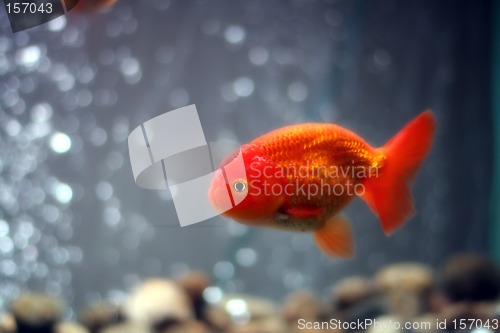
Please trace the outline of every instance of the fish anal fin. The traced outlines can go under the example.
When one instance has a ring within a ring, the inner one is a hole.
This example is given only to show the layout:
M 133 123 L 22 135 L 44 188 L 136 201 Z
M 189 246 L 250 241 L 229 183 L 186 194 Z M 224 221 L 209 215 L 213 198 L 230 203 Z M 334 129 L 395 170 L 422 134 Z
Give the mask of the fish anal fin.
M 295 206 L 291 207 L 288 207 L 282 210 L 283 213 L 293 218 L 301 219 L 310 218 L 318 216 L 323 213 L 324 209 L 320 207 Z
M 345 259 L 349 259 L 353 257 L 355 253 L 351 228 L 347 218 L 337 215 L 328 219 L 325 223 L 323 227 L 314 232 L 314 237 L 317 247 L 325 254 L 330 257 L 339 257 Z

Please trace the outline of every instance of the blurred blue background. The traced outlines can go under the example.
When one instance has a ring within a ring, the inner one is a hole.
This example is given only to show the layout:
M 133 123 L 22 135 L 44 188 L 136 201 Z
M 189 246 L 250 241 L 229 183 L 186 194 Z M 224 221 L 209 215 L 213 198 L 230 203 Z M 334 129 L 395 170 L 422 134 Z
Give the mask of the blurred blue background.
M 493 69 L 494 51 L 493 18 L 494 1 L 301 0 L 285 1 L 248 0 L 244 1 L 123 0 L 101 13 L 73 13 L 36 28 L 12 34 L 3 8 L 0 15 L 0 306 L 26 288 L 60 294 L 76 307 L 104 298 L 119 299 L 145 276 L 175 276 L 196 268 L 210 273 L 222 290 L 266 295 L 278 300 L 291 290 L 306 287 L 322 292 L 338 279 L 353 274 L 369 274 L 388 263 L 411 260 L 438 265 L 454 253 L 469 251 L 483 253 L 497 246 L 493 214 L 496 207 L 491 199 L 494 155 Z M 180 229 L 169 192 L 143 190 L 134 184 L 125 140 L 131 130 L 152 117 L 188 104 L 197 104 L 207 141 L 228 140 L 243 143 L 275 128 L 301 122 L 335 122 L 354 131 L 374 145 L 382 145 L 408 121 L 427 107 L 433 109 L 439 121 L 435 144 L 413 187 L 418 214 L 391 238 L 384 236 L 377 219 L 359 199 L 345 210 L 354 227 L 357 257 L 350 261 L 333 261 L 322 256 L 309 235 L 247 228 L 219 217 L 190 227 Z

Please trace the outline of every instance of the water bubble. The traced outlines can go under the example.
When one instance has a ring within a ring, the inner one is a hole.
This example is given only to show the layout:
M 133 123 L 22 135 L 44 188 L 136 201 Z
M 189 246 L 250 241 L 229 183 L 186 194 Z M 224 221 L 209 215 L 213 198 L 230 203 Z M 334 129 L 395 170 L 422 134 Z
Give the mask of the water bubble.
M 68 28 L 63 31 L 62 39 L 63 43 L 69 46 L 78 47 L 82 46 L 85 41 L 84 35 L 77 26 L 68 26 Z
M 121 67 L 122 74 L 123 74 L 127 82 L 131 84 L 139 82 L 142 75 L 139 61 L 135 58 L 131 57 L 127 58 L 122 62 Z
M 209 287 L 205 289 L 203 293 L 203 297 L 207 302 L 212 304 L 217 303 L 222 300 L 223 294 L 222 290 L 220 288 L 216 287 Z
M 57 234 L 60 240 L 69 240 L 73 237 L 74 231 L 74 230 L 71 224 L 67 223 L 61 223 L 57 225 Z
M 19 102 L 19 96 L 16 90 L 9 90 L 4 96 L 3 101 L 6 106 L 12 108 Z M 18 87 L 14 88 L 12 89 L 18 89 L 16 88 Z
M 10 67 L 11 68 L 9 59 L 7 58 L 5 54 L 0 54 L 0 75 L 3 75 L 9 72 Z
M 6 123 L 5 128 L 6 131 L 9 136 L 16 136 L 20 133 L 22 129 L 21 125 L 17 120 L 13 119 L 11 120 L 10 120 Z
M 106 160 L 106 164 L 110 169 L 114 171 L 119 169 L 123 166 L 124 160 L 123 156 L 120 152 L 112 151 L 107 155 Z
M 269 57 L 269 52 L 266 48 L 262 47 L 255 47 L 250 50 L 249 54 L 249 58 L 251 62 L 255 65 L 259 66 L 263 65 L 268 61 Z
M 189 271 L 189 267 L 186 263 L 182 262 L 178 262 L 174 263 L 170 266 L 169 271 L 171 276 L 176 277 L 182 276 L 188 273 Z
M 285 274 L 284 279 L 284 284 L 287 288 L 291 289 L 295 289 L 300 288 L 303 286 L 304 282 L 304 276 L 299 272 L 293 271 Z
M 29 200 L 30 204 L 35 205 L 37 205 L 43 203 L 45 199 L 45 193 L 42 188 L 37 187 L 35 188 L 30 189 L 32 190 L 27 191 L 26 196 Z
M 242 248 L 236 252 L 236 260 L 238 264 L 242 266 L 247 267 L 251 266 L 255 264 L 257 260 L 257 254 L 255 250 L 251 248 Z
M 113 188 L 111 184 L 107 182 L 101 182 L 97 184 L 95 191 L 98 198 L 103 201 L 108 200 L 112 197 L 113 193 Z
M 50 147 L 54 152 L 59 154 L 63 154 L 67 152 L 71 149 L 72 142 L 68 135 L 65 135 L 67 134 L 60 132 L 56 132 L 58 133 L 53 134 L 50 139 Z
M 169 94 L 168 98 L 171 105 L 176 108 L 179 108 L 187 105 L 189 101 L 189 96 L 188 92 L 184 89 L 180 88 L 174 90 Z
M 15 76 L 11 76 L 7 81 L 7 84 L 8 86 L 12 91 L 17 90 L 19 89 L 20 85 L 20 80 L 19 78 Z
M 52 65 L 52 63 L 50 59 L 46 57 L 42 57 L 37 67 L 37 71 L 41 73 L 48 73 Z
M 47 121 L 51 119 L 53 112 L 52 106 L 50 104 L 46 103 L 39 103 L 34 106 L 31 111 L 31 118 L 34 122 L 38 123 L 42 123 Z
M 479 327 L 477 328 L 475 328 L 470 331 L 472 333 L 493 333 L 494 331 L 487 328 Z
M 247 323 L 250 319 L 250 315 L 246 301 L 242 299 L 230 299 L 226 304 L 225 308 L 227 312 L 231 315 L 231 318 L 236 324 L 241 325 Z
M 172 1 L 170 0 L 157 0 L 155 3 L 155 7 L 159 10 L 161 11 L 166 10 L 170 7 Z
M 290 99 L 295 102 L 301 102 L 305 100 L 307 98 L 308 94 L 308 90 L 307 86 L 303 83 L 299 81 L 296 81 L 289 85 L 287 92 Z
M 106 28 L 106 32 L 107 36 L 112 37 L 118 37 L 123 31 L 123 26 L 120 22 L 114 21 L 113 21 L 109 23 Z
M 37 246 L 29 245 L 23 250 L 23 259 L 27 261 L 31 261 L 32 262 L 37 260 L 38 256 L 38 249 L 35 247 Z
M 173 61 L 175 57 L 175 53 L 174 48 L 166 46 L 161 46 L 158 50 L 156 54 L 156 58 L 158 62 L 162 64 L 166 64 L 171 62 Z
M 216 277 L 220 279 L 227 280 L 231 279 L 234 275 L 235 271 L 233 264 L 229 262 L 225 261 L 222 261 L 215 264 L 214 269 L 214 274 Z
M 8 259 L 9 260 L 3 260 L 0 265 L 0 270 L 4 275 L 9 276 L 13 276 L 17 271 L 17 267 L 16 263 L 12 260 Z
M 104 65 L 111 65 L 115 60 L 115 56 L 114 52 L 110 49 L 105 49 L 101 51 L 99 55 L 99 61 Z
M 31 77 L 26 77 L 22 79 L 20 88 L 21 92 L 22 92 L 26 94 L 32 93 L 35 89 L 37 85 L 37 82 Z
M 39 46 L 29 46 L 18 51 L 16 58 L 16 60 L 17 64 L 24 67 L 29 69 L 35 67 L 38 63 L 42 54 L 41 50 Z
M 59 247 L 55 247 L 57 248 L 52 249 L 51 254 L 53 262 L 59 265 L 63 265 L 67 263 L 69 259 L 69 253 L 65 248 Z
M 328 103 L 324 103 L 319 109 L 319 115 L 321 119 L 322 120 L 326 122 L 333 122 L 337 119 L 339 115 L 339 111 L 338 110 L 335 106 Z
M 221 95 L 222 99 L 228 102 L 235 102 L 238 98 L 238 94 L 237 96 L 231 84 L 224 84 L 221 88 Z
M 5 36 L 1 36 L 0 39 L 0 53 L 5 53 L 11 48 L 11 44 L 12 44 L 11 40 Z
M 244 28 L 242 26 L 236 25 L 232 25 L 225 29 L 224 36 L 226 40 L 226 41 L 232 44 L 239 44 L 243 42 L 246 36 L 246 32 Z
M 141 283 L 141 278 L 136 274 L 126 274 L 123 278 L 123 284 L 124 284 L 126 289 L 131 290 L 133 289 Z M 125 295 L 125 299 L 126 297 L 128 295 Z
M 24 32 L 19 32 L 14 35 L 14 39 L 16 44 L 21 47 L 24 46 L 25 46 L 29 43 L 30 37 L 30 36 L 27 32 L 23 31 Z
M 52 194 L 57 201 L 58 201 L 63 204 L 67 204 L 68 203 L 72 200 L 73 196 L 73 191 L 71 187 L 67 184 L 63 183 L 58 183 L 54 186 Z
M 123 117 L 116 119 L 112 130 L 113 135 L 113 139 L 117 142 L 121 142 L 126 140 L 129 134 L 129 123 L 127 118 Z
M 65 16 L 60 16 L 48 22 L 48 29 L 52 31 L 59 31 L 63 29 L 66 25 L 66 20 Z
M 81 68 L 80 67 L 78 74 L 78 80 L 83 84 L 87 84 L 91 82 L 95 77 L 95 72 L 91 67 L 85 66 Z
M 91 143 L 96 146 L 101 146 L 106 143 L 107 139 L 107 134 L 105 130 L 101 128 L 97 127 L 91 131 L 90 136 L 89 138 Z
M 47 276 L 49 272 L 49 270 L 46 264 L 39 262 L 37 262 L 34 271 L 34 275 L 38 278 L 43 278 Z
M 10 238 L 5 236 L 0 238 L 0 252 L 4 254 L 9 254 L 13 252 L 14 246 L 13 240 Z
M 295 56 L 292 49 L 281 47 L 273 50 L 273 55 L 272 53 L 273 58 L 276 62 L 277 63 L 281 65 L 285 65 L 290 64 L 294 62 Z
M 247 233 L 248 233 L 248 227 L 244 225 L 235 223 L 230 223 L 232 224 L 228 224 L 228 226 L 227 230 L 230 235 L 236 237 L 244 235 Z
M 77 96 L 77 102 L 80 108 L 81 107 L 86 107 L 90 105 L 92 101 L 93 97 L 91 92 L 88 90 L 83 90 L 79 92 Z
M 118 98 L 118 94 L 113 90 L 102 90 L 104 91 L 99 91 L 96 97 L 96 102 L 101 105 L 106 105 L 110 106 L 115 104 L 117 102 Z
M 121 62 L 127 59 L 132 57 L 131 55 L 131 51 L 130 47 L 126 46 L 122 46 L 118 48 L 117 48 L 115 53 L 117 61 Z
M 240 97 L 247 97 L 251 95 L 253 93 L 254 89 L 254 83 L 252 79 L 245 77 L 244 77 L 237 79 L 233 84 L 233 88 L 236 95 Z
M 273 248 L 271 255 L 273 261 L 277 262 L 284 263 L 288 262 L 291 258 L 291 253 L 289 247 L 282 245 L 278 245 Z
M 242 299 L 232 299 L 227 302 L 227 303 L 225 307 L 227 312 L 234 316 L 240 315 L 244 314 L 248 312 L 248 309 L 246 301 Z
M 60 217 L 60 210 L 56 207 L 53 205 L 45 205 L 42 211 L 42 215 L 45 220 L 50 223 L 54 223 L 58 221 Z
M 138 26 L 138 21 L 134 18 L 130 18 L 123 26 L 123 33 L 128 34 L 132 34 L 137 30 Z
M 378 49 L 374 54 L 373 59 L 375 64 L 378 68 L 383 69 L 387 68 L 391 63 L 391 57 L 388 51 L 382 49 Z
M 83 252 L 81 248 L 76 246 L 71 246 L 67 248 L 70 255 L 70 261 L 73 263 L 78 263 L 82 262 L 83 258 Z
M 24 237 L 29 238 L 33 235 L 34 231 L 34 227 L 32 223 L 30 222 L 21 222 L 18 228 L 18 232 Z
M 140 244 L 141 240 L 140 236 L 137 232 L 131 231 L 127 231 L 122 237 L 123 245 L 127 248 L 132 250 L 137 249 L 137 248 Z
M 113 227 L 118 225 L 121 219 L 121 214 L 118 208 L 109 206 L 111 207 L 106 207 L 103 214 L 103 218 L 105 222 L 108 226 Z
M 311 241 L 310 243 L 311 238 L 306 235 L 302 234 L 297 234 L 292 237 L 291 242 L 291 246 L 294 251 L 299 252 L 305 252 L 311 245 Z
M 220 22 L 216 20 L 210 19 L 202 23 L 202 25 L 201 28 L 204 34 L 211 36 L 215 35 L 219 32 L 220 28 Z
M 64 92 L 69 91 L 73 88 L 75 84 L 75 80 L 74 76 L 69 73 L 66 68 L 61 67 L 57 69 L 53 72 L 53 77 L 56 82 L 59 89 Z
M 0 220 L 0 238 L 3 237 L 7 236 L 9 233 L 10 228 L 8 224 L 5 220 Z

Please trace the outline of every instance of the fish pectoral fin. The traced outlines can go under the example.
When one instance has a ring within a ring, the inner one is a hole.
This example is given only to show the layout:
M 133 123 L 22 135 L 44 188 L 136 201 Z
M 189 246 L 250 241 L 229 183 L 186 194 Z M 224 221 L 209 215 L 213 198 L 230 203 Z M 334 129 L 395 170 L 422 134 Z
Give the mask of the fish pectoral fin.
M 318 216 L 323 213 L 324 209 L 320 207 L 295 206 L 291 207 L 289 207 L 282 210 L 283 213 L 293 218 L 301 219 L 310 218 Z
M 353 257 L 355 253 L 351 228 L 347 218 L 337 215 L 328 219 L 325 223 L 323 227 L 314 232 L 314 238 L 317 246 L 323 253 L 331 257 L 340 257 L 344 259 L 349 259 Z

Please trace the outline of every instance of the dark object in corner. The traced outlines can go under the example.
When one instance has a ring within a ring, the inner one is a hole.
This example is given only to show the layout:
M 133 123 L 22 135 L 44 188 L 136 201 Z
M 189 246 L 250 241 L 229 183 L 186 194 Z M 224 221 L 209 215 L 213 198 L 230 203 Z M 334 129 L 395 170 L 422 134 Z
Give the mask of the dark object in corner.
M 476 255 L 459 255 L 452 258 L 445 266 L 442 277 L 441 287 L 445 295 L 450 301 L 455 302 L 469 301 L 473 302 L 488 301 L 495 301 L 500 295 L 500 271 L 496 265 L 486 258 Z

